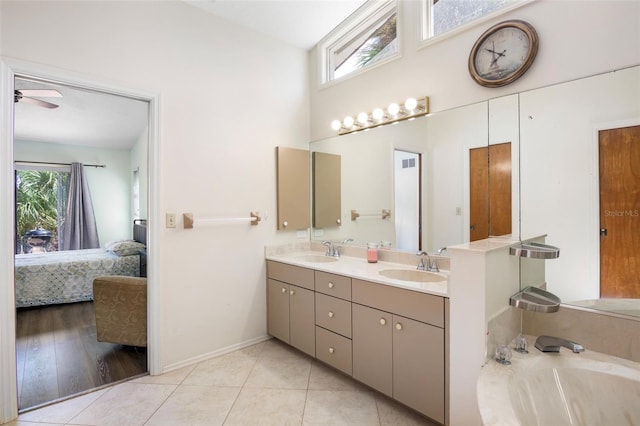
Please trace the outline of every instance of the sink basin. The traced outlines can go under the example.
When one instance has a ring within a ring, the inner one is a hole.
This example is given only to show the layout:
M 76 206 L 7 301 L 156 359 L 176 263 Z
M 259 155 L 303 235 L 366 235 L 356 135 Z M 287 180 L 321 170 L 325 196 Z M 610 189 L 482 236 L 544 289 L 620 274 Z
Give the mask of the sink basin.
M 403 281 L 424 282 L 442 282 L 446 281 L 446 277 L 436 273 L 418 270 L 396 269 L 387 269 L 379 272 L 379 274 L 385 277 L 389 278 Z
M 329 256 L 321 255 L 302 255 L 295 258 L 298 260 L 308 262 L 323 263 L 334 262 L 338 260 L 338 258 Z

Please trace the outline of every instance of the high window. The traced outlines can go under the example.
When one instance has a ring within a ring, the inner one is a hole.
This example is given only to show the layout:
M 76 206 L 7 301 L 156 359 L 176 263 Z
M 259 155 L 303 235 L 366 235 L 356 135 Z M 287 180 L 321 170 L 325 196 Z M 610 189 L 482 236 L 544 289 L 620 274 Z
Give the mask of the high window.
M 424 40 L 436 37 L 451 31 L 473 21 L 515 5 L 521 4 L 528 0 L 423 0 L 423 26 L 422 31 Z
M 388 1 L 384 2 L 368 2 L 324 39 L 320 44 L 320 51 L 323 56 L 321 63 L 325 64 L 323 79 L 324 83 L 346 76 L 397 56 L 399 52 L 397 24 L 397 10 L 395 1 Z

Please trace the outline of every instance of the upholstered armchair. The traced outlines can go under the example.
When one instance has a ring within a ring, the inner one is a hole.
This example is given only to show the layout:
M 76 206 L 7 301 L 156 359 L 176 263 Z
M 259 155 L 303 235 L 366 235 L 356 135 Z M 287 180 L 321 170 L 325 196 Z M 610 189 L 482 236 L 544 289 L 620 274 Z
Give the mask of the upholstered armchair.
M 102 276 L 94 279 L 93 284 L 93 290 L 97 337 L 97 341 L 115 343 L 125 345 L 143 347 L 147 347 L 147 278 L 124 276 Z

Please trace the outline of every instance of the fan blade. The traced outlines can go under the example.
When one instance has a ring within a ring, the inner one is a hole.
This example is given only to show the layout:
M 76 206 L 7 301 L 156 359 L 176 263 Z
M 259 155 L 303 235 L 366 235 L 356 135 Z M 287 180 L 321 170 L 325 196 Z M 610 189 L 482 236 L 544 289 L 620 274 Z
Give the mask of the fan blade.
M 21 95 L 29 97 L 63 97 L 63 95 L 58 91 L 54 89 L 20 89 Z
M 23 95 L 19 98 L 18 99 L 19 102 L 25 102 L 29 103 L 43 107 L 50 109 L 58 108 L 58 105 L 45 101 L 28 97 L 27 97 Z

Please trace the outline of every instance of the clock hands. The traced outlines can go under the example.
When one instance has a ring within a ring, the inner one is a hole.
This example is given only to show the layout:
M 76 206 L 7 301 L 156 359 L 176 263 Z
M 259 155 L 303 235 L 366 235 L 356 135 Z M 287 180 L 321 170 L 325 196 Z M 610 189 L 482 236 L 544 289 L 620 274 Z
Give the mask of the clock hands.
M 492 53 L 492 59 L 490 65 L 491 68 L 497 67 L 497 62 L 500 57 L 506 56 L 505 53 L 506 53 L 506 49 L 505 49 L 501 52 L 496 51 L 495 48 L 495 42 L 492 42 L 492 49 L 486 48 L 484 49 Z

